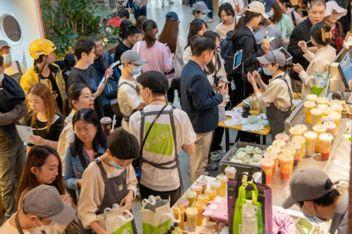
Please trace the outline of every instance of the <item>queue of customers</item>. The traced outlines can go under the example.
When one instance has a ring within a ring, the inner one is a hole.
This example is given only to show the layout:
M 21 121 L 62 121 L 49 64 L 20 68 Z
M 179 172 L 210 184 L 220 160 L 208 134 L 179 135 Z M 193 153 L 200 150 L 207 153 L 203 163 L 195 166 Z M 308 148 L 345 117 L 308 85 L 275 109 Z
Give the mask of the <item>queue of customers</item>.
M 179 30 L 179 18 L 175 12 L 167 12 L 166 23 L 159 38 L 157 23 L 151 19 L 145 19 L 139 27 L 126 18 L 121 21 L 121 38 L 113 56 L 105 51 L 100 40 L 92 37 L 78 40 L 74 47 L 75 64 L 68 69 L 59 66 L 55 56 L 56 46 L 48 39 L 39 39 L 32 42 L 28 50 L 35 63 L 26 71 L 18 61 L 11 61 L 9 44 L 0 40 L 0 141 L 0 191 L 6 221 L 0 231 L 28 232 L 41 231 L 52 233 L 66 232 L 72 221 L 82 225 L 82 230 L 104 233 L 105 229 L 98 221 L 97 216 L 116 203 L 130 210 L 139 190 L 141 198 L 146 198 L 150 195 L 158 195 L 175 203 L 182 193 L 183 180 L 180 169 L 179 154 L 183 151 L 188 155 L 190 179 L 191 183 L 206 172 L 209 153 L 221 149 L 223 130 L 217 127 L 219 120 L 219 106 L 233 107 L 252 94 L 256 96 L 260 105 L 266 108 L 268 120 L 274 135 L 283 131 L 283 125 L 292 108 L 292 91 L 301 92 L 303 97 L 308 94 L 315 82 L 311 75 L 316 71 L 326 72 L 342 47 L 345 33 L 338 20 L 348 12 L 334 1 L 312 0 L 307 9 L 308 16 L 299 23 L 293 23 L 281 1 L 266 0 L 267 4 L 254 0 L 243 8 L 241 18 L 236 20 L 236 9 L 226 2 L 219 7 L 220 24 L 212 30 L 201 16 L 210 12 L 206 5 L 198 2 L 194 7 L 194 19 L 190 22 L 186 39 L 181 38 Z M 100 122 L 103 117 L 117 118 L 116 129 L 106 136 Z M 20 139 L 15 126 L 19 124 L 31 127 L 33 134 L 25 144 Z M 293 69 L 288 72 L 284 54 L 277 49 L 283 45 L 293 57 Z M 243 53 L 241 69 L 233 69 L 234 54 L 239 50 Z M 270 38 L 275 32 L 277 26 L 280 32 L 281 42 L 277 45 Z M 38 201 L 49 199 L 53 202 L 43 212 Z M 180 99 L 180 109 L 172 106 L 176 90 Z M 117 60 L 120 65 L 111 67 Z M 252 138 L 240 134 L 240 138 Z

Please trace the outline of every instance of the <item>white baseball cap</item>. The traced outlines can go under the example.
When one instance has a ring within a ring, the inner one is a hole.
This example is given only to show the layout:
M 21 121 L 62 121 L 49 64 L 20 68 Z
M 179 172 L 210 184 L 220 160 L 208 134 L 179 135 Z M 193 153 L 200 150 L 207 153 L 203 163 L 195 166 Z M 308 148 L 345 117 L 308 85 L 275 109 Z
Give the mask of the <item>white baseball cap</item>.
M 248 11 L 260 14 L 266 19 L 268 19 L 269 18 L 267 14 L 265 12 L 265 7 L 263 3 L 259 1 L 255 1 L 251 2 L 251 3 L 247 5 L 246 10 L 247 11 Z

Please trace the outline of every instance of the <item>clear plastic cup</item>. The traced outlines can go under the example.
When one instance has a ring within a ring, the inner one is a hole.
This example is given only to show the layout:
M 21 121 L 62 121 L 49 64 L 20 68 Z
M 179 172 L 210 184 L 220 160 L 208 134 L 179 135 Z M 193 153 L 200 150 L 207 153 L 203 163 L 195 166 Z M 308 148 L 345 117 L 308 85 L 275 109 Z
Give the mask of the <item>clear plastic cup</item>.
M 286 142 L 287 143 L 289 141 L 290 137 L 285 133 L 280 133 L 275 136 L 275 140 L 281 140 Z
M 210 200 L 209 196 L 205 194 L 202 194 L 198 196 L 197 201 L 201 202 L 206 205 L 207 204 L 211 201 Z
M 329 120 L 335 122 L 337 130 L 338 128 L 339 130 L 340 122 L 342 117 L 341 114 L 340 114 L 337 112 L 333 112 L 329 114 L 327 118 Z
M 326 127 L 320 124 L 317 124 L 313 126 L 312 130 L 316 132 L 318 135 L 319 136 L 321 134 L 326 132 Z M 319 153 L 319 146 L 320 148 L 319 141 L 319 137 L 317 140 L 315 151 L 317 153 Z
M 278 170 L 278 154 L 281 152 L 277 153 L 277 152 L 266 151 L 263 156 L 265 157 L 263 158 L 269 158 L 273 160 L 274 161 L 274 165 L 272 175 L 275 175 L 276 171 L 277 168 Z
M 312 120 L 311 118 L 311 124 L 314 125 L 318 124 L 322 124 L 323 111 L 322 110 L 317 108 L 313 108 L 310 112 Z
M 198 211 L 197 209 L 193 207 L 190 207 L 186 209 L 185 212 L 187 220 L 187 226 L 188 230 L 194 232 L 196 230 L 197 222 Z
M 204 192 L 207 187 L 208 182 L 206 177 L 203 175 L 197 182 L 198 184 L 202 186 L 202 193 L 204 193 Z
M 305 99 L 307 101 L 311 101 L 316 102 L 317 98 L 318 98 L 317 95 L 313 94 L 308 94 Z
M 280 171 L 281 179 L 285 181 L 290 179 L 291 176 L 293 171 L 294 157 L 291 155 L 284 154 L 280 154 L 279 157 Z
M 273 146 L 277 146 L 277 147 L 281 148 L 285 146 L 286 146 L 287 143 L 285 141 L 281 140 L 274 140 L 272 143 Z
M 315 147 L 318 136 L 316 132 L 312 131 L 308 131 L 304 134 L 304 138 L 306 139 L 306 156 L 309 157 L 313 156 L 315 152 Z
M 221 183 L 217 180 L 211 183 L 211 188 L 215 190 L 216 191 L 218 196 L 219 196 L 220 186 L 221 188 Z
M 300 125 L 296 125 L 290 128 L 289 132 L 292 139 L 295 136 L 301 136 L 308 130 L 307 126 L 303 124 L 298 124 Z
M 185 195 L 185 197 L 189 202 L 189 206 L 193 206 L 191 205 L 196 201 L 197 197 L 197 193 L 192 190 L 188 190 Z
M 221 174 L 217 176 L 217 180 L 221 183 L 221 186 L 219 190 L 219 196 L 221 197 L 225 197 L 227 193 L 227 184 L 228 178 L 225 176 L 227 175 Z
M 293 149 L 295 149 L 294 164 L 294 166 L 297 166 L 300 161 L 302 160 L 301 156 L 301 152 L 302 146 L 300 143 L 294 142 L 291 141 L 291 142 L 287 145 Z
M 333 135 L 332 135 L 328 133 L 324 133 L 319 135 L 320 146 L 321 160 L 326 161 L 324 160 L 328 160 L 330 155 L 332 144 L 333 139 Z
M 337 136 L 337 127 L 335 123 L 336 122 L 330 121 L 326 121 L 328 122 L 324 122 L 323 125 L 326 128 L 326 132 L 331 134 L 335 136 L 336 134 Z
M 316 107 L 316 103 L 312 101 L 305 101 L 304 103 L 304 107 L 305 119 L 307 124 L 311 124 L 311 115 L 310 111 L 314 108 Z
M 201 193 L 202 195 L 202 189 L 203 189 L 201 185 L 197 184 L 193 184 L 190 189 L 195 192 L 196 192 L 196 193 L 198 197 Z
M 202 214 L 205 207 L 205 204 L 199 201 L 196 201 L 193 205 L 192 207 L 196 208 L 198 212 L 197 217 L 197 226 L 201 226 L 202 224 L 203 219 L 203 215 Z
M 302 136 L 296 136 L 290 140 L 292 141 L 290 142 L 299 143 L 301 145 L 301 149 L 299 153 L 299 161 L 301 160 L 305 157 L 306 151 L 305 142 L 306 144 L 306 139 Z
M 205 191 L 205 195 L 206 195 L 208 196 L 210 201 L 213 201 L 215 198 L 217 194 L 216 190 L 215 190 L 211 188 L 207 188 Z
M 269 158 L 262 158 L 259 163 L 260 163 L 262 169 L 265 173 L 266 178 L 266 185 L 270 186 L 271 185 L 273 172 L 274 167 L 275 163 L 273 159 Z
M 231 179 L 234 180 L 236 175 L 236 169 L 234 167 L 228 166 L 227 166 L 224 171 L 226 175 L 229 180 Z
M 317 105 L 322 105 L 323 104 L 328 105 L 329 103 L 329 99 L 325 97 L 318 97 L 316 100 Z

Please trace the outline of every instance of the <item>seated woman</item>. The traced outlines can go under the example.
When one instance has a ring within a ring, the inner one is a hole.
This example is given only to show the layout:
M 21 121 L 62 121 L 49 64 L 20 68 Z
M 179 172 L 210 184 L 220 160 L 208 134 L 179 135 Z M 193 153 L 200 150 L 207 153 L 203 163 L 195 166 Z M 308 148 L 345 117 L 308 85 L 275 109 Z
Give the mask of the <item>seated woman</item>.
M 132 160 L 139 157 L 139 147 L 138 140 L 131 134 L 122 128 L 117 128 L 108 138 L 108 142 L 107 149 L 103 155 L 91 162 L 84 172 L 81 183 L 81 191 L 78 203 L 78 215 L 84 227 L 92 229 L 96 233 L 106 233 L 106 229 L 98 222 L 97 216 L 103 213 L 106 208 L 111 208 L 114 204 L 118 204 L 126 209 L 130 210 L 136 193 L 137 180 L 134 169 L 131 164 Z
M 65 193 L 64 182 L 62 176 L 62 171 L 61 162 L 59 157 L 56 151 L 52 148 L 48 146 L 34 146 L 28 153 L 27 159 L 22 176 L 19 186 L 17 198 L 17 202 L 18 208 L 22 208 L 24 196 L 31 190 L 37 186 L 44 184 L 54 186 L 59 192 L 61 196 L 62 201 L 67 204 L 71 206 L 72 205 L 72 201 L 69 195 Z M 48 226 L 46 226 L 41 229 L 45 231 L 45 233 L 63 233 L 67 225 L 63 225 L 54 223 L 52 223 Z
M 65 170 L 64 177 L 65 183 L 67 188 L 72 189 L 78 192 L 81 186 L 81 180 L 83 172 L 88 165 L 96 158 L 101 155 L 105 152 L 106 142 L 105 136 L 102 130 L 98 116 L 93 109 L 81 109 L 75 113 L 72 122 L 75 135 L 73 142 L 67 150 L 65 161 Z
M 55 149 L 57 148 L 58 140 L 61 132 L 64 126 L 64 120 L 62 116 L 56 111 L 55 107 L 55 102 L 52 94 L 49 88 L 45 85 L 41 83 L 36 83 L 31 89 L 28 96 L 30 111 L 28 115 L 25 119 L 24 124 L 32 127 L 34 135 L 30 137 L 31 143 L 35 145 L 47 145 Z
M 72 109 L 68 116 L 65 120 L 65 126 L 62 131 L 59 137 L 57 150 L 62 161 L 64 163 L 66 152 L 70 144 L 74 141 L 74 136 L 72 124 L 72 119 L 76 112 L 82 109 L 87 108 L 94 109 L 94 100 L 93 95 L 88 85 L 80 83 L 74 83 L 69 87 L 68 92 L 68 97 L 70 105 Z
M 311 89 L 315 83 L 314 74 L 317 73 L 327 73 L 331 64 L 336 58 L 336 49 L 331 46 L 330 45 L 332 38 L 331 27 L 327 24 L 323 22 L 314 25 L 311 29 L 311 38 L 312 44 L 318 48 L 318 50 L 315 54 L 308 50 L 307 43 L 304 41 L 299 41 L 298 45 L 304 53 L 304 56 L 310 63 L 306 70 L 299 64 L 294 64 L 293 69 L 296 73 L 298 73 L 303 83 L 302 88 L 302 92 L 301 97 L 303 98 L 310 93 Z
M 252 86 L 255 94 L 261 107 L 266 108 L 266 113 L 271 129 L 271 133 L 275 138 L 275 135 L 284 131 L 284 124 L 291 112 L 292 102 L 292 90 L 290 86 L 291 82 L 284 68 L 285 64 L 285 57 L 283 53 L 277 50 L 276 51 L 272 51 L 265 55 L 257 58 L 259 62 L 263 67 L 264 74 L 272 77 L 269 81 L 269 85 L 266 85 L 257 71 L 247 74 L 248 81 Z M 258 85 L 265 92 L 263 93 L 260 92 Z

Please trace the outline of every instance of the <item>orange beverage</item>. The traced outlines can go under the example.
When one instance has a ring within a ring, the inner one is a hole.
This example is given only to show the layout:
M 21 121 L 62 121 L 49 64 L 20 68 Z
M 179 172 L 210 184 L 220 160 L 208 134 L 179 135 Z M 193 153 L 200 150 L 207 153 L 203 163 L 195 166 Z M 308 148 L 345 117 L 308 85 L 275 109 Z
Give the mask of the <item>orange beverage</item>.
M 185 194 L 185 198 L 189 201 L 189 206 L 193 206 L 192 205 L 196 200 L 197 197 L 197 193 L 192 190 L 188 190 Z
M 321 109 L 317 108 L 313 108 L 310 112 L 312 120 L 311 119 L 311 124 L 314 125 L 318 124 L 322 124 L 323 111 Z
M 206 205 L 207 204 L 208 204 L 210 200 L 209 196 L 205 194 L 202 194 L 198 196 L 197 201 L 198 201 Z
M 197 184 L 193 184 L 190 189 L 195 192 L 196 192 L 196 193 L 198 197 L 201 193 L 202 195 L 202 189 L 203 189 L 201 185 Z
M 196 208 L 198 210 L 197 219 L 197 226 L 201 226 L 202 224 L 203 216 L 202 214 L 205 207 L 205 204 L 199 201 L 196 201 L 193 205 L 192 207 Z
M 211 188 L 207 188 L 205 191 L 205 195 L 206 195 L 208 196 L 210 201 L 213 201 L 215 198 L 217 194 L 216 190 L 215 190 Z
M 317 124 L 313 126 L 312 130 L 316 132 L 318 135 L 319 136 L 321 134 L 326 132 L 326 127 L 324 127 L 324 126 L 320 124 Z M 319 139 L 318 137 L 315 149 L 316 154 L 317 153 L 319 153 Z
M 227 180 L 228 180 L 226 176 L 227 175 L 222 174 L 220 175 L 219 176 L 218 174 L 217 179 L 221 184 L 219 191 L 219 196 L 221 197 L 225 197 L 227 192 Z
M 311 124 L 311 115 L 310 111 L 314 108 L 316 107 L 316 106 L 315 102 L 311 101 L 305 101 L 304 103 L 304 107 L 305 119 L 307 124 Z
M 281 179 L 284 180 L 289 180 L 292 174 L 294 161 L 294 157 L 292 155 L 284 154 L 280 154 L 279 157 L 280 171 Z
M 262 158 L 259 163 L 260 163 L 261 167 L 265 173 L 266 178 L 266 185 L 270 186 L 271 185 L 271 181 L 273 173 L 274 165 L 275 164 L 274 160 L 273 160 L 269 158 Z
M 298 159 L 299 161 L 303 159 L 305 155 L 306 150 L 305 145 L 306 141 L 304 137 L 302 136 L 296 136 L 290 140 L 292 141 L 290 142 L 298 143 L 302 146 L 301 147 L 299 154 L 299 158 Z
M 332 135 L 328 133 L 324 133 L 320 135 L 319 134 L 320 147 L 321 159 L 324 160 L 328 160 L 330 155 L 332 144 L 333 139 L 333 135 Z
M 306 140 L 306 156 L 309 157 L 313 156 L 315 152 L 315 147 L 318 136 L 316 132 L 312 131 L 307 131 L 304 135 L 304 136 Z
M 220 187 L 221 187 L 221 183 L 217 180 L 211 183 L 211 188 L 215 190 L 217 193 L 217 195 L 219 195 Z

